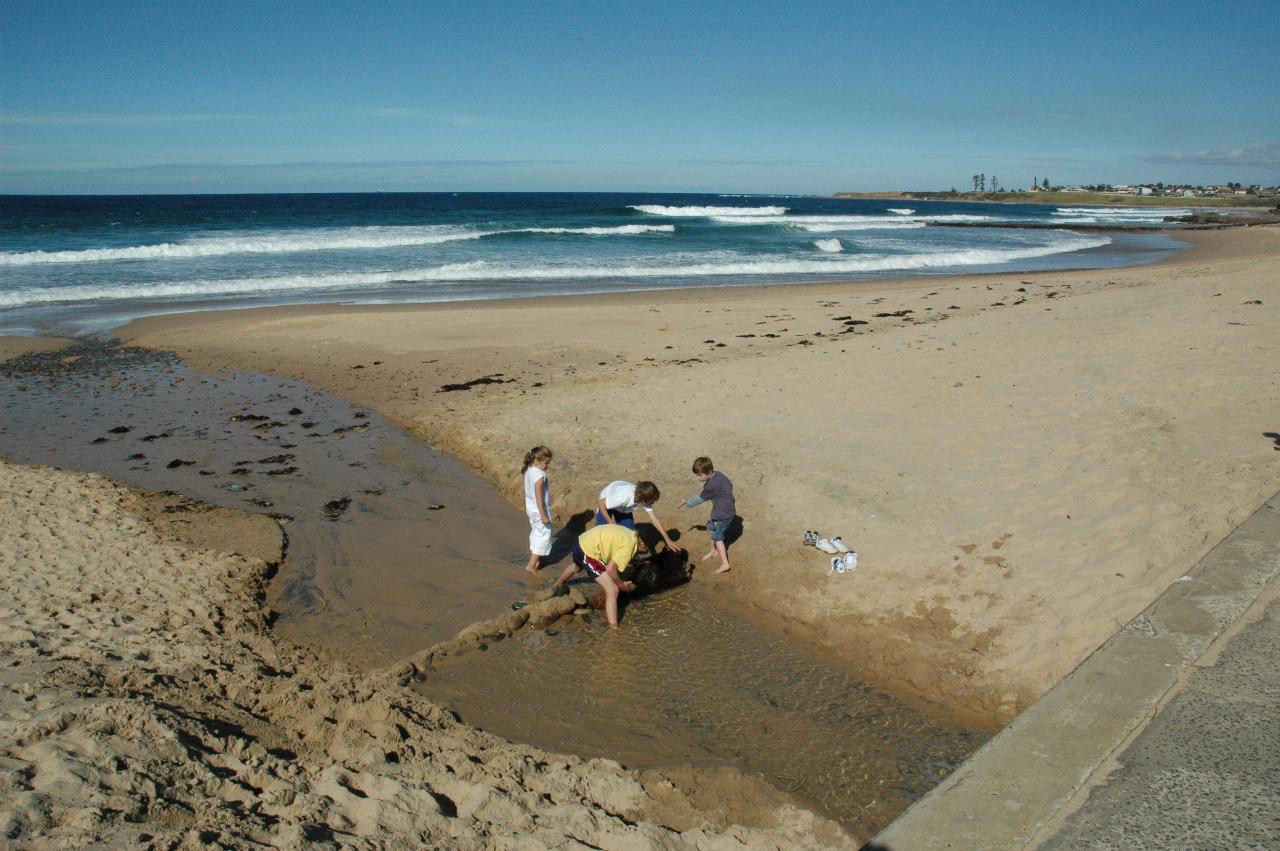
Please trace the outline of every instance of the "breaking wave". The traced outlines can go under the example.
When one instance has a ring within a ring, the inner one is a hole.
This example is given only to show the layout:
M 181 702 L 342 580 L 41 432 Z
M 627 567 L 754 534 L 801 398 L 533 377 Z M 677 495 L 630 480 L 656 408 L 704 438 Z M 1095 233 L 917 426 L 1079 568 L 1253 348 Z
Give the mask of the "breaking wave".
M 812 245 L 816 248 L 824 252 L 837 253 L 843 251 L 843 245 L 839 239 L 834 238 L 824 239 L 813 240 Z
M 1059 207 L 1054 210 L 1055 223 L 1068 224 L 1162 224 L 1164 217 L 1189 215 L 1192 211 L 1185 208 L 1143 208 Z
M 178 242 L 125 247 L 59 251 L 0 252 L 0 266 L 23 266 L 47 264 L 206 258 L 238 254 L 281 254 L 341 250 L 367 250 L 440 244 L 518 233 L 535 233 L 596 236 L 626 236 L 657 233 L 674 233 L 675 225 L 629 225 L 607 227 L 560 227 L 481 230 L 467 226 L 385 227 L 354 228 L 331 231 L 280 231 L 258 236 L 221 237 L 200 237 Z
M 916 212 L 911 208 L 888 208 L 887 212 L 899 215 L 910 215 Z
M 294 292 L 325 292 L 373 288 L 382 289 L 440 282 L 673 278 L 694 278 L 716 276 L 795 275 L 834 275 L 936 269 L 997 264 L 1102 246 L 1112 241 L 1104 236 L 1065 235 L 1052 244 L 1008 249 L 970 249 L 901 255 L 867 254 L 826 259 L 796 259 L 788 257 L 755 258 L 725 253 L 712 262 L 696 262 L 686 256 L 684 263 L 610 266 L 517 266 L 478 261 L 395 271 L 189 281 L 124 285 L 112 288 L 96 286 L 36 287 L 0 293 L 0 307 L 56 303 L 190 297 L 210 298 Z
M 977 215 L 945 214 L 934 216 L 919 216 L 915 217 L 871 215 L 801 215 L 787 216 L 759 215 L 742 217 L 721 215 L 711 217 L 716 223 L 738 225 L 778 225 L 796 228 L 811 232 L 824 232 L 887 229 L 923 228 L 930 222 L 976 222 L 995 221 L 994 217 Z
M 482 234 L 486 236 L 511 233 L 538 233 L 603 236 L 622 235 L 637 235 L 655 233 L 675 233 L 675 225 L 621 225 L 623 226 L 573 228 L 567 227 L 534 227 L 496 231 Z
M 632 205 L 628 208 L 646 214 L 669 217 L 702 217 L 725 216 L 745 217 L 758 216 L 780 216 L 785 214 L 789 208 L 778 206 L 744 207 L 730 206 L 674 206 L 652 205 Z

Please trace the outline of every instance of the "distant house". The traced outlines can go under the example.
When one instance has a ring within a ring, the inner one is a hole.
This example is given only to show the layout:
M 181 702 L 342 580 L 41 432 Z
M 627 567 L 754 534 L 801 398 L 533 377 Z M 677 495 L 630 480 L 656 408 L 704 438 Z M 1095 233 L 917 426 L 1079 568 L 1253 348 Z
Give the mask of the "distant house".
M 1133 190 L 1134 194 L 1142 196 L 1149 196 L 1154 194 L 1154 190 L 1150 187 L 1146 186 L 1138 186 Z
M 1180 194 L 1184 197 L 1197 197 L 1198 193 L 1194 190 L 1190 189 L 1183 189 Z

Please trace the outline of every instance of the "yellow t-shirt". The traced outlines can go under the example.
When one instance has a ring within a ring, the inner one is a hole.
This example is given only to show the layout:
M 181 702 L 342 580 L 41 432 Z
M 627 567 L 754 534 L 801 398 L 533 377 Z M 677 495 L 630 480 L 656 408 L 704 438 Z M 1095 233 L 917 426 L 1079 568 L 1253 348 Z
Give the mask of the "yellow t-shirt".
M 616 524 L 602 524 L 594 527 L 579 537 L 579 545 L 584 553 L 606 564 L 611 561 L 616 564 L 619 572 L 626 571 L 637 550 L 638 536 L 634 531 Z

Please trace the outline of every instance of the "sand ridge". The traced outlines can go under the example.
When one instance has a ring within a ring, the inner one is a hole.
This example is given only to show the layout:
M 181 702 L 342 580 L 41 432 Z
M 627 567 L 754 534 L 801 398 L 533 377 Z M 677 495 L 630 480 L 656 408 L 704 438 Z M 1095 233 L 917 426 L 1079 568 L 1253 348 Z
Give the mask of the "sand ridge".
M 148 844 L 153 847 L 543 848 L 547 847 L 726 848 L 845 847 L 849 841 L 840 828 L 791 805 L 761 781 L 730 771 L 637 774 L 607 760 L 584 761 L 511 744 L 460 724 L 452 715 L 383 677 L 356 675 L 272 639 L 261 603 L 267 563 L 174 538 L 175 524 L 159 530 L 149 519 L 164 513 L 150 498 L 94 476 L 0 463 L 0 750 L 0 835 L 15 848 Z M 271 532 L 259 517 L 217 509 L 213 534 L 228 532 L 248 550 L 271 553 Z
M 301 377 L 388 414 L 476 468 L 516 499 L 518 459 L 535 442 L 557 450 L 552 486 L 559 518 L 590 505 L 600 485 L 616 477 L 651 478 L 665 491 L 658 512 L 697 548 L 705 546 L 704 514 L 674 511 L 676 501 L 697 491 L 688 463 L 706 453 L 735 481 L 745 528 L 725 590 L 787 620 L 877 682 L 993 724 L 1009 720 L 1129 620 L 1269 495 L 1280 461 L 1269 439 L 1280 397 L 1271 364 L 1280 333 L 1275 271 L 1280 229 L 1260 228 L 1194 234 L 1196 248 L 1168 263 L 1121 269 L 652 293 L 428 306 L 291 308 L 145 319 L 123 330 L 129 342 L 170 349 L 205 366 L 267 369 Z M 857 573 L 831 577 L 824 559 L 799 544 L 805 528 L 843 536 L 863 553 Z M 495 382 L 447 393 L 441 387 L 488 376 Z

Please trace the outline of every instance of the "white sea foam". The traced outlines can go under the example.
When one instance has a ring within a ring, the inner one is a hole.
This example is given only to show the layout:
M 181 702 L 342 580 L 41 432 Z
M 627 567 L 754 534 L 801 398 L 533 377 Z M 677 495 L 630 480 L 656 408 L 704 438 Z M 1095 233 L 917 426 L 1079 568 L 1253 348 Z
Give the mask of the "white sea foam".
M 1055 224 L 1161 224 L 1166 216 L 1176 216 L 1189 215 L 1191 210 L 1184 208 L 1140 208 L 1130 207 L 1122 208 L 1100 207 L 1057 207 L 1053 214 Z
M 46 264 L 207 258 L 237 254 L 280 254 L 340 250 L 364 250 L 439 244 L 517 233 L 537 233 L 600 236 L 624 236 L 674 232 L 675 225 L 644 225 L 631 224 L 611 227 L 565 227 L 480 230 L 470 226 L 375 227 L 328 230 L 278 231 L 255 236 L 223 237 L 198 237 L 180 242 L 113 248 L 58 251 L 0 252 L 0 266 L 25 266 Z
M 1076 214 L 1103 215 L 1121 217 L 1143 217 L 1173 215 L 1186 215 L 1191 213 L 1191 209 L 1183 208 L 1127 207 L 1057 207 L 1054 211 L 1058 214 L 1070 215 Z
M 638 235 L 656 233 L 675 233 L 675 225 L 623 225 L 608 227 L 583 227 L 579 228 L 559 227 L 526 228 L 496 231 L 484 234 L 486 236 L 509 233 L 535 233 L 558 234 L 604 236 L 627 235 Z
M 1083 236 L 1065 233 L 1049 244 L 1008 249 L 970 249 L 901 255 L 889 254 L 862 254 L 829 259 L 761 258 L 722 253 L 709 263 L 688 255 L 669 265 L 581 266 L 516 266 L 479 261 L 397 271 L 214 280 L 196 280 L 126 285 L 110 288 L 87 286 L 65 287 L 35 287 L 0 293 L 0 307 L 56 303 L 94 302 L 189 297 L 208 298 L 365 289 L 384 289 L 440 282 L 597 279 L 684 278 L 762 275 L 850 274 L 991 265 L 1097 247 L 1111 242 L 1106 236 Z
M 924 227 L 930 222 L 984 222 L 997 220 L 990 216 L 955 214 L 946 214 L 935 216 L 833 215 L 764 215 L 742 216 L 719 215 L 710 217 L 715 223 L 748 226 L 779 225 L 797 228 L 811 232 L 825 232 L 861 230 L 918 228 Z
M 910 215 L 916 212 L 911 208 L 888 208 L 888 212 L 898 215 Z
M 837 238 L 832 238 L 828 239 L 822 239 L 814 240 L 812 244 L 818 249 L 825 252 L 836 253 L 843 251 L 843 243 Z
M 877 222 L 839 222 L 805 223 L 796 225 L 799 229 L 813 233 L 825 233 L 841 231 L 896 230 L 903 230 L 923 228 L 927 226 L 925 222 L 881 220 Z
M 633 205 L 628 208 L 647 214 L 669 217 L 707 217 L 724 215 L 741 217 L 750 216 L 780 216 L 786 213 L 789 208 L 778 206 L 744 207 L 730 206 L 675 206 L 653 205 Z

